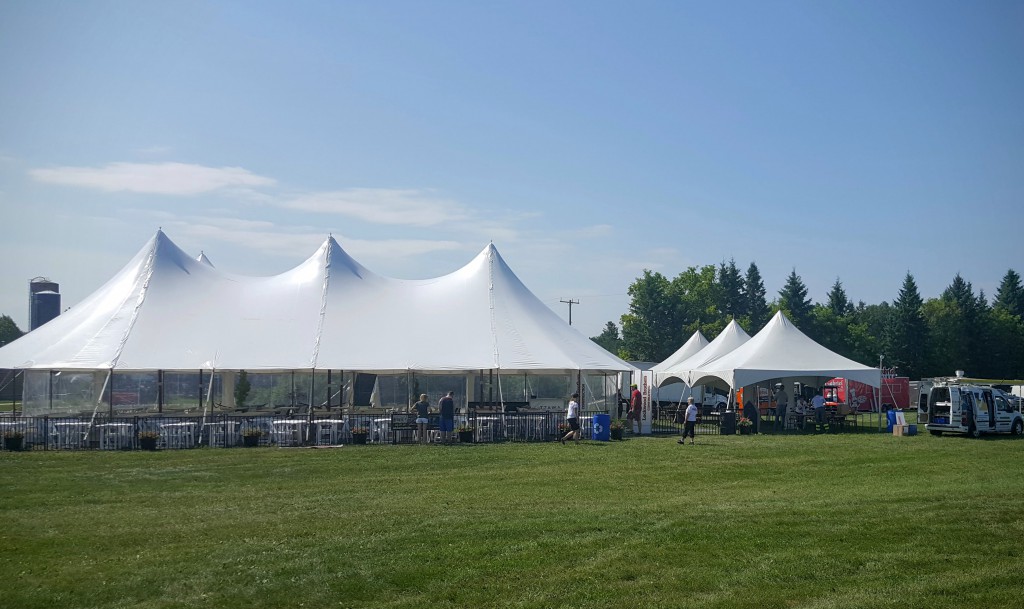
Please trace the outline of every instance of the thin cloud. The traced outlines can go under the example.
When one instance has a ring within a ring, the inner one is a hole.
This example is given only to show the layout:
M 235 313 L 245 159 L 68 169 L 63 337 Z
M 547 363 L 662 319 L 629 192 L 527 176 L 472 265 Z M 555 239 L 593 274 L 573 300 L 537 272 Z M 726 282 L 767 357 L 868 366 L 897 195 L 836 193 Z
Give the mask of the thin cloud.
M 301 195 L 284 202 L 284 207 L 294 210 L 347 216 L 371 223 L 393 225 L 420 226 L 433 226 L 448 222 L 462 220 L 468 215 L 461 205 L 451 200 L 435 197 L 427 190 L 368 188 L 353 188 L 342 190 Z
M 297 262 L 312 254 L 328 235 L 323 230 L 305 226 L 285 228 L 276 223 L 241 219 L 216 217 L 193 217 L 185 219 L 169 219 L 165 224 L 172 239 L 186 239 L 209 251 L 215 243 L 223 243 L 295 258 Z M 341 246 L 358 259 L 363 257 L 390 259 L 418 256 L 432 252 L 464 249 L 464 245 L 450 240 L 404 239 L 367 240 L 363 239 L 350 239 L 335 232 L 334 236 Z
M 99 167 L 61 167 L 30 170 L 30 176 L 37 181 L 115 192 L 121 191 L 152 194 L 189 196 L 227 189 L 233 190 L 271 186 L 277 183 L 273 179 L 257 175 L 239 167 L 207 167 L 199 165 L 172 162 L 158 163 L 136 163 L 118 162 Z

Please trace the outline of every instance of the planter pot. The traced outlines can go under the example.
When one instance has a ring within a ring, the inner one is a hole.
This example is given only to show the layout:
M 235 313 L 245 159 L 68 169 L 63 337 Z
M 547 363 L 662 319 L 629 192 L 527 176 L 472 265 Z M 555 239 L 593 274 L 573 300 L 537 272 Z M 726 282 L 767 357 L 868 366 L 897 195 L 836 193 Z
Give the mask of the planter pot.
M 4 437 L 4 449 L 11 451 L 22 451 L 24 444 L 24 437 Z
M 352 443 L 354 444 L 363 445 L 367 444 L 368 434 L 362 433 L 352 433 Z
M 255 447 L 259 446 L 261 436 L 247 436 L 243 435 L 242 438 L 243 446 L 248 447 Z
M 620 428 L 613 428 L 609 430 L 610 432 L 610 436 L 612 440 L 622 440 L 623 438 L 624 429 Z
M 474 443 L 474 431 L 460 431 L 458 433 L 459 443 Z
M 141 450 L 153 451 L 157 450 L 157 438 L 151 438 L 148 437 L 144 438 L 139 438 L 139 445 Z
M 749 435 L 753 433 L 753 428 L 751 427 L 739 427 L 739 431 L 740 435 Z

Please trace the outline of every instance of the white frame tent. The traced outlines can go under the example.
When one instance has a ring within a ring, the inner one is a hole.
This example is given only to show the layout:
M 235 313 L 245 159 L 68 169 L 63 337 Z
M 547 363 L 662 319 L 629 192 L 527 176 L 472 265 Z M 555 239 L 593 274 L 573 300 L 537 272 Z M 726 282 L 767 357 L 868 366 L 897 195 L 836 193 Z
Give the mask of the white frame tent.
M 660 373 L 672 370 L 678 365 L 705 348 L 709 343 L 706 337 L 698 330 L 692 334 L 690 338 L 675 352 L 661 362 L 651 367 L 650 371 L 656 375 Z
M 779 311 L 760 332 L 732 351 L 689 371 L 686 379 L 691 385 L 722 382 L 734 393 L 738 387 L 748 387 L 771 379 L 792 378 L 806 383 L 811 380 L 819 385 L 834 377 L 841 377 L 861 382 L 878 389 L 881 384 L 881 371 L 877 368 L 865 366 L 838 354 L 815 342 L 804 334 Z
M 130 262 L 102 287 L 56 319 L 0 349 L 0 367 L 36 372 L 74 371 L 94 373 L 176 371 L 211 375 L 225 371 L 272 372 L 356 371 L 377 374 L 447 374 L 470 376 L 488 374 L 541 374 L 569 374 L 583 384 L 587 374 L 618 377 L 633 368 L 569 326 L 522 284 L 491 243 L 463 268 L 444 276 L 425 280 L 400 280 L 374 274 L 352 258 L 329 236 L 312 256 L 291 270 L 269 277 L 240 276 L 218 270 L 202 254 L 198 260 L 182 251 L 159 230 Z

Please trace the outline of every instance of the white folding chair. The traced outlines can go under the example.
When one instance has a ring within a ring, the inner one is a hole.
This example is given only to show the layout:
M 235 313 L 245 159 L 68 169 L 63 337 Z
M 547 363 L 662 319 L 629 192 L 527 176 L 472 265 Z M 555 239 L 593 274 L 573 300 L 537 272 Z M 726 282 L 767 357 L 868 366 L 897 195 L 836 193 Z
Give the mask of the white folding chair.
M 329 422 L 317 422 L 317 432 L 316 441 L 317 445 L 334 445 L 338 444 L 339 430 L 344 424 L 331 421 Z

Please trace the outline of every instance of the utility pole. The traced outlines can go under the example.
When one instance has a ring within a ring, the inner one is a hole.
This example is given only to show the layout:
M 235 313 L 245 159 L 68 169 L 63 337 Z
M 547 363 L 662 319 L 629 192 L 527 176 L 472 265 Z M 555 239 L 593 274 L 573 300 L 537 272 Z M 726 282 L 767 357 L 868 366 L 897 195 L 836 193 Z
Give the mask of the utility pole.
M 569 325 L 572 326 L 572 308 L 573 304 L 579 304 L 579 300 L 574 300 L 570 298 L 569 300 L 560 299 L 560 303 L 565 303 L 569 305 Z

